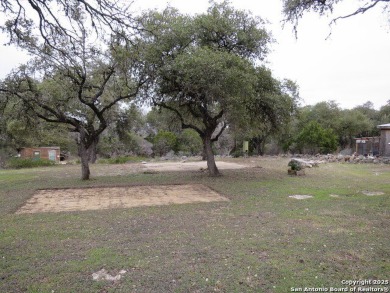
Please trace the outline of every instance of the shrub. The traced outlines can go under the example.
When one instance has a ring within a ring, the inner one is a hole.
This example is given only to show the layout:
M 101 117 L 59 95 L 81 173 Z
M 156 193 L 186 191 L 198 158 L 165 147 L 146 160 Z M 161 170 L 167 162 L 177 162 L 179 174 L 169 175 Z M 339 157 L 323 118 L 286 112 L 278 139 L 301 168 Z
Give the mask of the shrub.
M 6 164 L 6 168 L 13 169 L 29 168 L 40 167 L 51 166 L 55 165 L 55 162 L 50 160 L 44 159 L 37 159 L 39 160 L 33 159 L 32 159 L 12 158 L 12 159 L 7 160 Z
M 195 130 L 191 129 L 184 129 L 179 136 L 179 150 L 184 153 L 190 155 L 197 155 L 201 153 L 203 149 L 203 145 L 202 140 L 199 135 Z
M 335 151 L 337 148 L 337 137 L 334 133 L 332 129 L 328 128 L 326 129 L 322 127 L 317 121 L 312 121 L 306 125 L 298 135 L 296 142 L 299 149 L 304 149 L 308 150 L 310 154 L 314 154 L 319 152 L 322 153 L 327 153 Z
M 300 171 L 302 168 L 301 164 L 299 162 L 295 161 L 293 161 L 293 160 L 289 162 L 288 165 L 291 169 L 291 170 Z
M 174 151 L 175 153 L 179 150 L 177 149 L 178 145 L 178 139 L 176 135 L 174 133 L 166 131 L 159 131 L 155 137 L 153 139 L 153 149 L 154 153 L 160 156 L 164 156 L 165 155 L 170 151 Z
M 231 155 L 233 158 L 237 158 L 245 156 L 244 155 L 244 153 L 242 149 L 238 149 L 236 150 L 232 152 L 231 151 Z

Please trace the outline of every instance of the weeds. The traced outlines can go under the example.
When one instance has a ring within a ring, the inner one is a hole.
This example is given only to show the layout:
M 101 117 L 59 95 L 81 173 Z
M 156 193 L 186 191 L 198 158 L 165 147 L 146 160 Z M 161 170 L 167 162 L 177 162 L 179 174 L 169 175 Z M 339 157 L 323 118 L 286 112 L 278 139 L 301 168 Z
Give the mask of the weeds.
M 14 169 L 31 168 L 42 167 L 53 166 L 56 164 L 55 161 L 53 161 L 45 159 L 28 159 L 16 158 L 12 158 L 6 161 L 5 167 L 8 169 Z

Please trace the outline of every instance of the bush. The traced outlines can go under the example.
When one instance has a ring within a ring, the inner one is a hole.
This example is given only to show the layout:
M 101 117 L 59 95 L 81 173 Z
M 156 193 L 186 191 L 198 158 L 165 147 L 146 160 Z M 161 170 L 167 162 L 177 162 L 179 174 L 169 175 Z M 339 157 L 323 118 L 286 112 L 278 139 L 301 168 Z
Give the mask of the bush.
M 292 169 L 290 170 L 300 171 L 302 168 L 301 164 L 299 162 L 292 160 L 288 163 L 288 166 Z
M 337 148 L 337 137 L 334 133 L 332 129 L 328 128 L 326 129 L 322 127 L 317 121 L 312 121 L 306 125 L 298 135 L 296 139 L 297 147 L 302 150 L 305 149 L 311 154 L 322 153 L 329 153 L 335 151 Z
M 6 161 L 6 168 L 13 169 L 29 168 L 40 167 L 53 166 L 55 165 L 55 161 L 53 161 L 45 159 L 37 159 L 39 160 L 33 159 L 25 159 L 17 158 L 13 158 Z
M 197 155 L 201 153 L 203 149 L 203 145 L 202 140 L 199 135 L 195 130 L 191 129 L 184 129 L 179 136 L 179 150 L 187 155 Z
M 176 135 L 174 133 L 166 131 L 159 131 L 155 137 L 153 139 L 153 150 L 156 155 L 163 156 L 167 154 L 168 152 L 173 151 L 176 153 L 178 151 L 177 146 L 178 148 L 178 139 Z
M 238 149 L 236 150 L 232 152 L 231 151 L 231 155 L 233 158 L 237 158 L 245 156 L 244 155 L 244 153 L 242 149 Z

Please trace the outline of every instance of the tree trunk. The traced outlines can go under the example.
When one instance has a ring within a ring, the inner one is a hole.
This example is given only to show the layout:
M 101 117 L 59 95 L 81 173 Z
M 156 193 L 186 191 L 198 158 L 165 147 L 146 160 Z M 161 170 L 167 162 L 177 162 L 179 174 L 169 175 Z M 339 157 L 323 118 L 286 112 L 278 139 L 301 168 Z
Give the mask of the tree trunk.
M 204 142 L 203 144 L 202 157 L 202 161 L 206 161 L 207 159 L 207 155 L 206 146 Z
M 264 138 L 259 144 L 259 148 L 258 155 L 263 156 L 265 152 L 265 147 L 266 141 Z
M 89 163 L 90 155 L 88 149 L 85 148 L 85 146 L 81 146 L 80 144 L 79 156 L 80 154 L 81 163 L 82 175 L 81 179 L 84 180 L 89 180 L 90 178 L 90 172 Z
M 204 145 L 204 150 L 206 154 L 208 170 L 209 170 L 209 175 L 212 176 L 219 176 L 221 175 L 216 165 L 215 160 L 214 154 L 212 149 L 212 145 L 211 136 L 206 136 L 203 141 Z
M 90 149 L 90 151 L 89 162 L 93 164 L 96 163 L 97 157 L 97 146 L 99 139 L 100 138 L 95 138 L 93 141 L 93 142 L 89 149 Z
M 265 147 L 265 137 L 263 137 L 259 135 L 260 136 L 258 136 L 254 138 L 254 142 L 256 150 L 256 154 L 260 156 L 262 156 L 264 155 Z
M 78 153 L 81 160 L 81 164 L 82 174 L 81 179 L 84 180 L 89 180 L 90 178 L 90 172 L 89 163 L 91 152 L 91 148 L 93 148 L 93 144 L 89 146 L 86 145 L 86 135 L 84 129 L 79 130 L 79 137 L 77 141 L 78 147 Z

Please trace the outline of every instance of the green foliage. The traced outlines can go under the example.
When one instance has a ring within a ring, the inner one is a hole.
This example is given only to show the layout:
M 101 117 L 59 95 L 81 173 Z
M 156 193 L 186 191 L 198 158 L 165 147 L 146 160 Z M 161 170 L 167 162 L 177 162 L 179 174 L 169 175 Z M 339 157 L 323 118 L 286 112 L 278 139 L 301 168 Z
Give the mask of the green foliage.
M 154 85 L 149 88 L 152 92 L 147 96 L 151 97 L 154 105 L 165 108 L 173 112 L 179 119 L 182 128 L 192 128 L 201 136 L 207 158 L 210 174 L 218 176 L 218 170 L 215 164 L 212 144 L 217 141 L 224 131 L 229 123 L 233 123 L 233 118 L 241 115 L 250 108 L 250 99 L 256 95 L 256 62 L 265 58 L 268 52 L 268 46 L 271 41 L 270 35 L 264 28 L 264 23 L 260 18 L 254 17 L 248 12 L 238 10 L 231 6 L 227 0 L 219 4 L 212 1 L 207 13 L 194 16 L 182 15 L 173 9 L 167 9 L 161 13 L 155 12 L 145 14 L 141 20 L 145 27 L 144 33 L 145 47 L 143 54 L 148 65 L 146 68 L 153 71 L 149 75 L 154 77 Z
M 341 148 L 352 148 L 354 144 L 354 138 L 364 136 L 375 136 L 379 134 L 376 126 L 380 124 L 381 112 L 374 109 L 373 104 L 369 102 L 351 109 L 341 109 L 335 101 L 319 102 L 314 105 L 308 106 L 298 109 L 296 118 L 288 126 L 289 131 L 284 137 L 282 142 L 284 150 L 297 151 L 304 151 L 302 144 L 297 139 L 302 131 L 312 122 L 317 122 L 323 129 L 331 129 L 333 133 L 325 136 L 329 138 L 328 142 L 323 142 L 322 150 L 318 149 L 317 150 L 311 149 L 306 145 L 306 150 L 313 152 L 330 152 L 335 149 L 333 137 L 335 134 L 337 138 L 337 146 Z M 316 144 L 319 148 L 322 143 L 318 144 L 318 138 L 317 143 L 312 143 L 313 147 Z M 386 114 L 382 115 L 385 119 Z M 387 120 L 382 123 L 388 123 Z
M 198 133 L 195 131 L 191 129 L 185 129 L 180 133 L 178 138 L 179 150 L 180 151 L 186 154 L 191 155 L 197 155 L 201 153 L 203 149 L 203 144 L 201 139 Z
M 41 47 L 39 42 L 24 40 L 17 44 L 29 51 L 35 57 L 26 64 L 21 66 L 6 77 L 1 83 L 1 89 L 9 95 L 9 100 L 30 110 L 26 115 L 52 123 L 65 125 L 67 131 L 77 134 L 78 153 L 82 162 L 82 178 L 87 181 L 90 175 L 89 162 L 94 160 L 94 155 L 100 136 L 113 120 L 120 103 L 132 101 L 137 95 L 146 78 L 139 69 L 140 65 L 138 51 L 139 46 L 133 46 L 136 41 L 134 36 L 130 46 L 126 46 L 127 50 L 119 48 L 121 42 L 119 34 L 101 34 L 110 36 L 104 46 L 97 45 L 96 41 L 97 23 L 95 29 L 88 30 L 84 17 L 93 14 L 98 13 L 99 9 L 92 9 L 86 4 L 87 10 L 80 9 L 83 5 L 75 5 L 69 12 L 67 4 L 66 21 L 75 25 L 64 25 L 66 33 L 58 27 L 60 22 L 54 21 L 55 25 L 50 29 L 50 40 L 55 42 L 56 47 L 48 46 L 49 39 L 45 39 L 45 44 Z M 104 20 L 111 19 L 114 23 L 121 14 L 117 9 L 117 4 L 111 4 L 111 11 L 119 12 L 113 20 L 110 14 L 104 14 Z M 48 10 L 41 11 L 38 3 L 37 9 L 43 13 L 40 17 L 42 21 L 47 17 L 55 14 L 44 15 Z M 41 34 L 44 30 L 45 23 L 41 23 Z M 103 4 L 99 5 L 100 9 L 107 6 Z M 118 26 L 112 25 L 111 30 Z M 121 19 L 126 22 L 126 18 Z M 19 127 L 13 129 L 19 130 Z
M 159 131 L 167 131 L 175 133 L 180 133 L 182 129 L 180 120 L 175 113 L 164 108 L 158 107 L 153 107 L 146 115 L 146 130 L 148 135 L 153 136 Z
M 291 169 L 291 170 L 300 171 L 302 168 L 301 164 L 299 162 L 295 161 L 293 161 L 293 160 L 289 162 L 288 165 Z
M 334 133 L 332 129 L 328 128 L 323 128 L 320 124 L 315 121 L 312 121 L 306 125 L 299 134 L 296 139 L 296 142 L 300 150 L 307 149 L 311 154 L 320 153 L 329 153 L 334 152 L 337 148 L 337 137 Z
M 247 111 L 235 114 L 232 120 L 233 122 L 232 128 L 235 138 L 239 140 L 250 140 L 250 152 L 254 151 L 258 155 L 264 154 L 266 142 L 272 139 L 277 139 L 282 143 L 289 131 L 289 125 L 291 121 L 296 114 L 300 98 L 298 87 L 295 83 L 289 80 L 278 81 L 272 76 L 271 71 L 263 67 L 259 67 L 256 71 L 256 85 L 255 89 L 256 93 L 253 97 L 247 98 Z
M 379 118 L 380 124 L 385 124 L 390 122 L 390 100 L 388 100 L 386 104 L 380 108 L 379 114 Z
M 52 124 L 46 123 L 34 116 L 30 109 L 26 108 L 26 105 L 19 103 L 8 94 L 2 93 L 0 96 L 0 107 L 1 111 L 0 120 L 0 145 L 3 149 L 5 147 L 16 150 L 25 147 L 48 146 L 59 146 L 63 152 L 72 151 L 75 153 L 75 149 L 76 145 L 74 139 L 68 134 L 68 130 L 64 125 Z
M 352 109 L 358 112 L 359 112 L 365 116 L 367 121 L 367 124 L 369 124 L 369 127 L 368 127 L 359 133 L 363 136 L 374 136 L 379 135 L 379 130 L 377 127 L 377 125 L 381 124 L 381 112 L 376 110 L 375 109 L 373 103 L 370 101 L 368 101 L 363 104 Z
M 153 149 L 154 153 L 160 156 L 164 156 L 165 155 L 170 151 L 172 151 L 177 152 L 178 148 L 178 137 L 174 133 L 167 131 L 159 131 L 155 137 L 153 139 Z
M 50 160 L 42 159 L 28 159 L 16 158 L 12 158 L 6 161 L 5 167 L 9 169 L 33 168 L 37 167 L 54 166 L 55 162 Z
M 98 153 L 102 156 L 107 158 L 133 154 L 141 154 L 141 147 L 139 141 L 141 138 L 135 134 L 131 132 L 125 132 L 121 134 L 121 138 L 114 134 L 103 136 L 98 146 Z
M 367 134 L 372 132 L 373 126 L 373 122 L 365 115 L 362 112 L 355 109 L 350 110 L 343 110 L 338 119 L 339 126 L 337 131 L 339 138 L 340 145 L 343 147 L 348 147 L 352 146 L 354 137 L 368 136 Z
M 269 51 L 267 47 L 272 41 L 270 34 L 263 28 L 264 22 L 260 17 L 254 17 L 248 11 L 237 10 L 231 6 L 229 1 L 224 1 L 221 3 L 212 2 L 207 14 L 199 15 L 195 20 L 195 28 L 197 32 L 200 46 L 209 48 L 220 51 L 222 50 L 242 57 L 249 58 L 263 59 Z
M 314 105 L 306 106 L 301 109 L 299 115 L 299 127 L 301 129 L 311 121 L 315 121 L 325 128 L 331 128 L 335 130 L 338 128 L 339 118 L 342 111 L 338 105 L 335 101 L 323 101 L 325 102 L 320 102 Z
M 138 108 L 136 104 L 132 103 L 130 106 L 123 109 L 120 108 L 113 116 L 115 120 L 115 129 L 116 133 L 119 137 L 119 140 L 126 142 L 129 138 L 129 133 L 137 134 L 143 132 L 146 121 L 146 119 L 140 108 Z
M 233 156 L 233 158 L 237 158 L 245 156 L 244 155 L 244 153 L 242 149 L 237 149 L 231 153 L 231 156 Z

